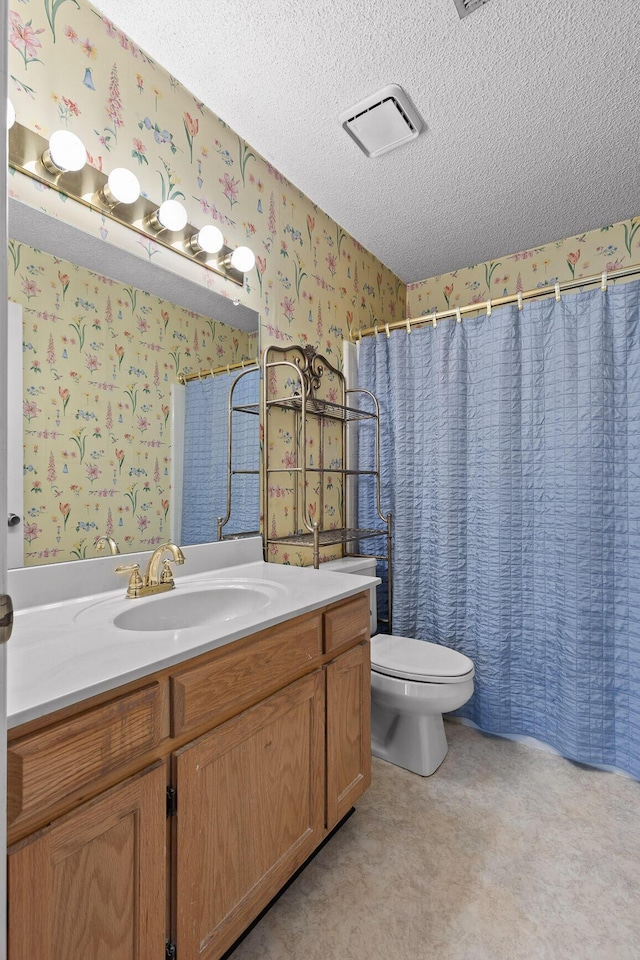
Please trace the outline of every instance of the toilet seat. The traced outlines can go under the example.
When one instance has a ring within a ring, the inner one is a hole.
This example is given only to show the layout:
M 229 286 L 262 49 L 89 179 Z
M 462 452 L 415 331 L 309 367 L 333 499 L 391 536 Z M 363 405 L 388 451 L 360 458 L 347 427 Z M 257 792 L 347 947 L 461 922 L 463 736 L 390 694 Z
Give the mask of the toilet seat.
M 376 635 L 371 640 L 371 666 L 373 671 L 392 677 L 426 683 L 458 683 L 472 678 L 475 674 L 474 664 L 470 658 L 450 648 L 437 644 L 412 638 L 386 635 Z

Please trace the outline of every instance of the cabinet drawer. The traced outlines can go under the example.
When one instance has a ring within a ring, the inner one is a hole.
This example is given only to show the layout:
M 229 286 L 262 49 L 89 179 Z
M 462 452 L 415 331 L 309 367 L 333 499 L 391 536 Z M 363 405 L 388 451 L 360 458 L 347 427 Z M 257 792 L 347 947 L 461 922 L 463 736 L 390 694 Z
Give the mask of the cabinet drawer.
M 324 647 L 325 653 L 333 652 L 369 639 L 370 627 L 369 592 L 367 591 L 328 610 L 324 615 Z
M 239 713 L 316 666 L 322 653 L 321 619 L 319 614 L 314 614 L 268 629 L 246 643 L 238 641 L 220 649 L 215 657 L 200 665 L 174 674 L 171 678 L 172 706 L 172 735 L 177 736 L 206 724 L 214 724 Z
M 140 689 L 54 725 L 14 741 L 8 745 L 8 819 L 10 824 L 32 817 L 36 810 L 46 820 L 46 808 L 62 798 L 72 795 L 117 769 L 154 749 L 163 738 L 163 685 L 154 681 Z

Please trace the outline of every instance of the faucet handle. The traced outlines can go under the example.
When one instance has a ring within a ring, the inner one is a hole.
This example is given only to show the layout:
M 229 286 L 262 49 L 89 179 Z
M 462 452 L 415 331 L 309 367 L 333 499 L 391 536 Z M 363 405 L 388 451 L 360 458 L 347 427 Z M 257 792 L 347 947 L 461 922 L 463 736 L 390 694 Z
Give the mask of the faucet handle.
M 140 595 L 140 591 L 144 584 L 144 582 L 139 572 L 140 568 L 138 563 L 132 563 L 134 564 L 119 566 L 115 568 L 115 573 L 120 574 L 130 574 L 130 577 L 126 596 L 129 598 L 135 598 Z
M 171 569 L 169 559 L 164 559 L 163 564 L 160 580 L 160 583 L 167 584 L 174 584 L 173 573 Z M 176 560 L 177 564 L 185 561 Z

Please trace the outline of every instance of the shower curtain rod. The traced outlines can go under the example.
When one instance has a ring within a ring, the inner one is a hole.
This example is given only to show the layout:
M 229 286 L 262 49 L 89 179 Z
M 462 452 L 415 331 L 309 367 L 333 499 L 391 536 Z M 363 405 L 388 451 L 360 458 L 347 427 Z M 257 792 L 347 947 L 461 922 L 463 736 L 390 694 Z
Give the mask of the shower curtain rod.
M 556 300 L 560 299 L 560 292 L 599 283 L 604 293 L 610 281 L 635 275 L 640 276 L 640 263 L 629 267 L 611 272 L 607 272 L 561 283 L 557 283 L 511 295 L 471 304 L 460 308 L 452 308 L 442 311 L 435 311 L 428 315 L 374 325 L 351 333 L 350 338 L 352 342 L 363 337 L 383 333 L 389 336 L 391 330 L 405 328 L 409 334 L 411 327 L 430 323 L 435 326 L 438 320 L 455 318 L 460 321 L 462 315 L 485 311 L 489 317 L 494 307 L 517 302 L 521 310 L 523 301 L 555 294 Z
M 177 378 L 179 383 L 183 385 L 190 381 L 198 379 L 201 380 L 224 373 L 229 373 L 235 370 L 244 369 L 248 370 L 253 367 L 259 367 L 258 358 L 250 360 L 244 360 L 214 368 L 215 367 L 188 374 L 180 373 Z

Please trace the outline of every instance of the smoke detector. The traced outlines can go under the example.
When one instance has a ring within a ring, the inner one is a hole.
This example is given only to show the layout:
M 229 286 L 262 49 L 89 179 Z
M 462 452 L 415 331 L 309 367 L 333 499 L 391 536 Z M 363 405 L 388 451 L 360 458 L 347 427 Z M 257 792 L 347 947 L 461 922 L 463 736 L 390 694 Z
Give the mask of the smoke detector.
M 367 156 L 374 158 L 399 147 L 418 137 L 423 127 L 422 121 L 401 87 L 395 84 L 390 84 L 362 100 L 354 106 L 340 115 L 340 123 Z
M 465 17 L 489 1 L 487 0 L 454 0 L 455 7 L 461 19 Z

